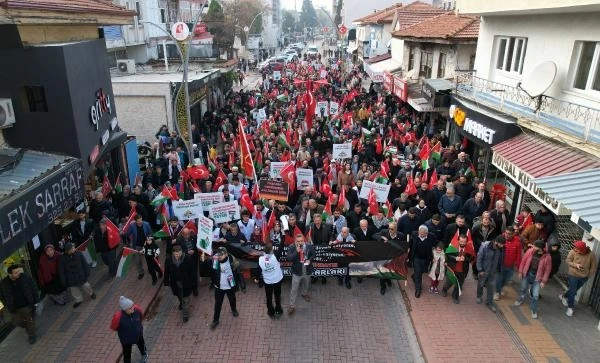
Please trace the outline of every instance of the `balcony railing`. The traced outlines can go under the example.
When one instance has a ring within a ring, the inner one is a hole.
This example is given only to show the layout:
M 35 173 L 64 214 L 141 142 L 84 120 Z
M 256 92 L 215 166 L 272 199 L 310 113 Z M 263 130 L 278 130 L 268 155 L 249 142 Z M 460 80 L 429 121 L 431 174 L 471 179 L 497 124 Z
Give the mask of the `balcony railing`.
M 541 101 L 537 98 L 532 98 L 519 88 L 477 77 L 471 73 L 457 72 L 456 77 L 456 94 L 472 100 L 516 117 L 525 117 L 558 129 L 578 137 L 587 142 L 600 143 L 600 110 L 547 96 L 542 96 Z

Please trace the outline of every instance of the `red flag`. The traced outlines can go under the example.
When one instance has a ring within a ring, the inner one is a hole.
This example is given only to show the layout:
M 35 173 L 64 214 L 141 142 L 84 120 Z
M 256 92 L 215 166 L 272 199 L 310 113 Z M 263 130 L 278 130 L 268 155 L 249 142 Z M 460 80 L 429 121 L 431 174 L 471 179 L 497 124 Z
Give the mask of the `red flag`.
M 256 183 L 254 183 L 252 190 L 251 200 L 254 202 L 258 201 L 260 198 L 258 184 Z
M 135 208 L 132 208 L 130 212 L 127 220 L 122 230 L 122 231 L 125 235 L 129 229 L 130 225 L 135 222 L 135 217 L 137 216 L 137 212 L 136 212 Z
M 248 192 L 245 186 L 242 186 L 241 193 L 240 205 L 244 206 L 251 214 L 251 215 L 255 215 L 256 214 L 256 210 L 253 203 L 252 202 Z
M 340 185 L 341 190 L 339 194 L 338 202 L 337 207 L 340 211 L 344 211 L 345 207 L 346 199 L 346 192 L 344 187 Z
M 331 205 L 331 201 L 332 197 L 330 194 L 327 199 L 326 204 L 323 211 L 324 214 L 327 214 L 327 216 L 331 216 L 333 214 L 332 212 Z
M 464 253 L 466 254 L 470 254 L 471 256 L 475 257 L 476 255 L 473 242 L 470 234 L 470 230 L 468 228 L 467 233 L 467 244 L 466 244 Z M 459 235 L 459 231 L 458 228 L 455 234 L 450 242 L 450 244 L 458 250 L 459 248 L 459 244 L 458 239 Z
M 383 161 L 382 161 L 380 165 L 380 172 L 381 176 L 389 180 L 390 168 L 387 159 Z
M 420 150 L 419 155 L 420 160 L 425 160 L 429 159 L 430 153 L 430 149 L 429 142 L 425 142 L 423 146 Z
M 195 180 L 204 180 L 209 178 L 210 177 L 210 173 L 206 166 L 204 165 L 196 165 L 194 166 L 188 166 L 186 173 L 188 176 Z
M 246 137 L 246 133 L 240 123 L 239 130 L 241 138 L 240 143 L 240 147 L 241 167 L 244 172 L 245 176 L 251 179 L 255 179 L 255 173 L 253 161 L 250 152 Z
M 387 199 L 385 203 L 388 210 L 386 218 L 393 218 L 393 214 L 394 214 L 392 209 L 393 209 L 392 205 Z
M 179 233 L 180 235 L 184 228 L 188 228 L 189 229 L 196 234 L 198 233 L 197 227 L 195 222 L 193 219 L 189 219 L 191 220 L 188 220 L 182 229 L 181 229 Z
M 121 238 L 119 229 L 118 228 L 110 219 L 106 219 L 106 223 L 108 236 L 108 245 L 111 249 L 116 247 L 121 242 Z
M 437 185 L 438 179 L 437 172 L 435 168 L 434 168 L 431 176 L 428 189 L 431 190 Z
M 428 176 L 428 172 L 427 168 L 424 172 L 424 173 L 422 177 L 422 182 L 426 182 L 427 183 L 429 179 Z
M 417 193 L 417 190 L 413 180 L 412 176 L 408 176 L 408 182 L 404 192 L 405 193 L 410 196 Z
M 307 86 L 307 91 L 304 97 L 304 102 L 306 106 L 305 109 L 305 120 L 307 128 L 309 131 L 312 127 L 312 123 L 315 112 L 316 100 L 309 86 Z M 310 81 L 309 84 L 310 86 Z
M 235 151 L 231 150 L 229 154 L 229 158 L 228 163 L 229 168 L 232 168 L 235 164 Z
M 368 213 L 371 215 L 375 215 L 379 212 L 379 207 L 377 202 L 375 193 L 373 188 L 370 189 L 368 196 L 368 205 L 369 203 L 368 209 Z
M 107 176 L 105 174 L 103 181 L 101 189 L 102 194 L 106 197 L 109 195 L 112 190 L 112 187 L 109 181 Z
M 295 167 L 294 163 L 289 163 L 281 169 L 280 173 L 281 179 L 291 187 L 289 187 L 290 193 L 293 193 L 296 189 L 296 182 Z
M 381 135 L 378 135 L 376 142 L 376 148 L 375 153 L 379 155 L 382 154 L 383 150 L 382 138 Z
M 227 176 L 223 171 L 222 169 L 219 169 L 219 171 L 215 180 L 213 188 L 213 191 L 216 192 L 220 186 L 224 184 L 225 180 L 227 180 Z
M 198 193 L 202 191 L 201 190 L 196 181 L 194 180 L 192 180 L 191 183 L 192 190 L 194 193 Z
M 331 191 L 331 187 L 329 183 L 327 178 L 323 178 L 322 184 L 321 184 L 320 188 L 320 192 L 328 198 L 329 198 L 332 193 Z

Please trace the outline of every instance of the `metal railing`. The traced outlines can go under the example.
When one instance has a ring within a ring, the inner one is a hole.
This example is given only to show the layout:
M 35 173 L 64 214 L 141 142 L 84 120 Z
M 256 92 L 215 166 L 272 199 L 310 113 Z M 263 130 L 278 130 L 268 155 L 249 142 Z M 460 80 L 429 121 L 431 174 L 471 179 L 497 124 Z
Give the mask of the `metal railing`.
M 532 118 L 539 122 L 556 126 L 562 130 L 581 138 L 586 142 L 590 141 L 597 142 L 600 138 L 600 109 L 593 108 L 548 96 L 544 96 L 532 98 L 520 88 L 511 86 L 475 76 L 470 72 L 457 72 L 455 77 L 456 83 L 455 92 L 459 95 L 516 117 Z M 591 135 L 596 140 L 590 140 Z

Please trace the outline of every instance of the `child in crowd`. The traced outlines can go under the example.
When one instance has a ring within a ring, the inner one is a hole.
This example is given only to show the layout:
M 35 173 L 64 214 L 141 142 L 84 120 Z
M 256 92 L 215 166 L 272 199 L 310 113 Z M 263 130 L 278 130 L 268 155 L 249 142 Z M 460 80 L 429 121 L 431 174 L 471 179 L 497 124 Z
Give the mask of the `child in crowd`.
M 157 282 L 157 272 L 158 274 L 158 278 L 163 278 L 163 273 L 158 261 L 158 257 L 160 252 L 159 248 L 155 241 L 153 237 L 148 236 L 143 247 L 142 252 L 146 260 L 148 271 L 152 278 L 152 285 L 154 286 Z
M 443 280 L 445 273 L 445 259 L 444 248 L 443 244 L 438 244 L 433 250 L 433 260 L 431 268 L 429 272 L 429 276 L 431 279 L 431 285 L 429 291 L 431 293 L 439 293 L 438 284 Z

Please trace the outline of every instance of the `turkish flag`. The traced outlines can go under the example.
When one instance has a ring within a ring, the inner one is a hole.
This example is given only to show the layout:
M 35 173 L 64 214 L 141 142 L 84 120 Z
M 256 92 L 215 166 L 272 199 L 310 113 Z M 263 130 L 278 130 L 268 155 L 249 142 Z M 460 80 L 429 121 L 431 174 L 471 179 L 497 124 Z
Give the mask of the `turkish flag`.
M 411 195 L 417 194 L 417 190 L 413 180 L 412 176 L 409 176 L 408 178 L 408 182 L 404 192 L 405 193 L 410 196 Z
M 281 169 L 280 173 L 282 180 L 290 186 L 289 189 L 291 194 L 292 192 L 296 190 L 296 182 L 295 167 L 294 163 L 289 163 Z
M 198 165 L 194 166 L 190 166 L 187 168 L 187 172 L 186 172 L 188 176 L 195 180 L 204 180 L 209 178 L 210 174 L 210 173 L 205 165 Z
M 109 248 L 113 249 L 114 248 L 121 242 L 121 238 L 119 229 L 118 228 L 110 219 L 106 219 L 106 223 L 108 236 L 108 244 Z
M 219 169 L 219 171 L 215 180 L 213 188 L 213 192 L 216 192 L 220 186 L 224 184 L 225 180 L 227 180 L 227 176 L 223 171 L 222 169 Z
M 368 213 L 371 215 L 376 215 L 379 211 L 379 207 L 377 202 L 375 193 L 373 188 L 370 189 L 368 196 Z
M 248 192 L 245 186 L 242 186 L 240 204 L 246 208 L 251 214 L 251 215 L 255 215 L 256 214 L 256 210 L 253 203 L 252 202 Z

